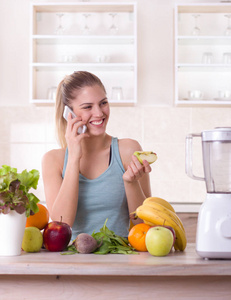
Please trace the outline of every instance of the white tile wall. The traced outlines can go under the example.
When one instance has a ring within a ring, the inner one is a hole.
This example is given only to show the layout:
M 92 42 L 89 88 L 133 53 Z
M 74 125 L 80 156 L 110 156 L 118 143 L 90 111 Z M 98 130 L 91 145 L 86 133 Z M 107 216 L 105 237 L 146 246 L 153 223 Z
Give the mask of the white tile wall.
M 199 132 L 219 126 L 231 126 L 231 108 L 201 108 L 179 108 L 173 107 L 174 85 L 174 58 L 173 54 L 174 44 L 174 34 L 173 30 L 174 16 L 174 4 L 180 1 L 174 0 L 144 0 L 135 0 L 138 5 L 138 105 L 134 107 L 111 107 L 111 118 L 108 125 L 108 133 L 119 138 L 129 137 L 138 140 L 145 150 L 154 150 L 158 155 L 158 161 L 152 166 L 153 170 L 150 175 L 153 195 L 163 197 L 172 202 L 202 202 L 205 196 L 205 186 L 203 182 L 193 180 L 187 177 L 184 170 L 184 164 L 185 156 L 184 152 L 186 135 L 191 132 Z M 28 32 L 29 24 L 29 6 L 30 0 L 10 1 L 0 1 L 0 27 L 5 29 L 1 31 L 0 80 L 1 85 L 0 94 L 0 164 L 14 164 L 21 168 L 37 168 L 41 170 L 41 159 L 45 151 L 58 147 L 55 137 L 54 118 L 54 108 L 29 106 L 28 94 L 29 88 L 29 36 Z M 201 150 L 199 141 L 195 141 L 194 170 L 196 174 L 202 175 Z M 42 180 L 41 178 L 37 193 L 44 202 Z M 184 0 L 184 3 L 201 2 L 197 0 Z M 9 23 L 9 14 L 14 21 Z M 218 2 L 211 0 L 208 2 Z
M 157 153 L 158 159 L 152 166 L 152 170 L 150 176 L 152 191 L 152 195 L 162 197 L 170 202 L 179 203 L 183 202 L 188 203 L 194 202 L 199 203 L 204 201 L 206 192 L 204 182 L 196 181 L 189 178 L 185 173 L 185 138 L 188 133 L 195 132 L 199 132 L 219 126 L 231 126 L 231 108 L 186 108 L 164 107 L 136 107 L 111 107 L 111 113 L 110 120 L 108 124 L 108 133 L 119 138 L 130 138 L 138 140 L 144 150 L 151 150 Z M 18 168 L 19 171 L 36 168 L 41 172 L 41 160 L 45 152 L 58 147 L 55 136 L 54 115 L 54 107 L 35 107 L 14 107 L 13 110 L 6 107 L 1 108 L 0 113 L 0 165 L 7 164 Z M 199 176 L 203 176 L 200 139 L 195 140 L 194 155 L 194 173 Z M 35 192 L 41 201 L 45 201 L 42 179 L 41 175 L 38 188 Z

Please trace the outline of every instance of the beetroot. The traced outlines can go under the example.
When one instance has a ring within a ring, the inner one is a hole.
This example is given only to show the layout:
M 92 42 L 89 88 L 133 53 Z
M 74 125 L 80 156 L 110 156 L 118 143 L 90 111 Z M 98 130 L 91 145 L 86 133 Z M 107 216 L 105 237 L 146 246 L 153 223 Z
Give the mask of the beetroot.
M 101 244 L 101 242 L 99 246 L 98 244 L 95 238 L 94 238 L 90 235 L 86 233 L 82 233 L 78 235 L 74 242 L 75 247 L 78 252 L 84 254 L 88 254 L 94 252 Z

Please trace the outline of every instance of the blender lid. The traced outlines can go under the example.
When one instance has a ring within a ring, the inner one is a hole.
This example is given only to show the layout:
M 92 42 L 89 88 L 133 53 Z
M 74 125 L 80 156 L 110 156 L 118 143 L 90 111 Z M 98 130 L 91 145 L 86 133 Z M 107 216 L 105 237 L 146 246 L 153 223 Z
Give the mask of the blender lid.
M 231 127 L 216 127 L 215 129 L 211 130 L 207 130 L 202 132 L 202 140 L 205 141 L 230 141 L 231 143 Z

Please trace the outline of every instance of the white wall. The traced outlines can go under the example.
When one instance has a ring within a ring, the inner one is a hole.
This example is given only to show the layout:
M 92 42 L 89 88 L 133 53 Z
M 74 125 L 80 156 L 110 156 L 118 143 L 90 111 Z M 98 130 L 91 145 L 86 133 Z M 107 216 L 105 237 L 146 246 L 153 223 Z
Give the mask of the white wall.
M 152 150 L 158 153 L 158 160 L 153 166 L 153 170 L 151 174 L 152 194 L 166 199 L 171 202 L 202 202 L 205 196 L 205 186 L 203 182 L 193 181 L 186 176 L 184 169 L 185 156 L 184 152 L 186 135 L 191 132 L 198 132 L 218 126 L 231 126 L 231 108 L 195 108 L 184 108 L 174 107 L 174 38 L 173 34 L 174 14 L 174 3 L 200 2 L 199 1 L 149 0 L 137 0 L 138 8 L 138 104 L 134 107 L 111 107 L 111 119 L 108 126 L 108 133 L 121 138 L 130 137 L 138 140 L 145 150 Z M 21 170 L 35 168 L 41 170 L 41 159 L 43 154 L 50 149 L 57 146 L 54 133 L 54 107 L 38 107 L 29 104 L 29 0 L 0 0 L 0 7 L 0 137 L 0 165 L 9 164 Z M 197 145 L 195 168 L 202 176 L 201 157 L 201 148 Z M 44 200 L 42 181 L 41 179 L 37 193 L 43 202 Z M 210 3 L 218 1 L 202 1 Z

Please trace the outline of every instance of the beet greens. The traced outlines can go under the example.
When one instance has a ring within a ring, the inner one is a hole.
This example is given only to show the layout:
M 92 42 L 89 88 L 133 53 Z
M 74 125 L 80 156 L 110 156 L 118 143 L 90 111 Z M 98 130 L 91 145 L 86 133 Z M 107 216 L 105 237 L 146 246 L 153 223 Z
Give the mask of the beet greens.
M 100 231 L 95 233 L 95 230 L 91 235 L 97 242 L 102 244 L 92 253 L 97 254 L 102 254 L 100 255 L 109 254 L 138 254 L 138 252 L 134 251 L 135 249 L 130 246 L 128 240 L 125 238 L 115 234 L 114 232 L 107 228 L 106 224 L 108 220 L 107 218 L 103 226 L 100 230 Z M 66 248 L 67 252 L 61 254 L 73 254 L 78 253 L 78 252 L 75 246 L 75 240 L 71 245 Z

